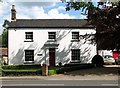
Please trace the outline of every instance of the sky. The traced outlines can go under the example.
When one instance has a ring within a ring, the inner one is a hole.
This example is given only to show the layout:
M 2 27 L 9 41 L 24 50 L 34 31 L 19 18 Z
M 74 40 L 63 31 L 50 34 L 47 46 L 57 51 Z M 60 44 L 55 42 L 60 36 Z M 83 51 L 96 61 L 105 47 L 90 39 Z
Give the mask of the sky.
M 30 1 L 26 0 L 2 0 L 2 2 L 0 2 L 0 34 L 2 33 L 3 29 L 2 25 L 3 25 L 5 19 L 9 20 L 10 22 L 11 20 L 11 9 L 12 5 L 15 5 L 16 13 L 17 11 L 16 18 L 19 19 L 86 19 L 86 16 L 81 14 L 81 11 L 77 11 L 71 10 L 66 12 L 65 8 L 66 4 L 67 3 L 62 3 L 62 1 L 58 0 L 28 0 Z

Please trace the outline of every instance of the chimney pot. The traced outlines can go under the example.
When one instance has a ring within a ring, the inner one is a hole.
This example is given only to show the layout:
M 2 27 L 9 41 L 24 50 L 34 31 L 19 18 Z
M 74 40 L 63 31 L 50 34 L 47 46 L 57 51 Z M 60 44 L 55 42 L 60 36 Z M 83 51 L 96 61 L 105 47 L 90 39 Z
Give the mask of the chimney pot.
M 15 10 L 15 5 L 12 5 L 12 10 Z

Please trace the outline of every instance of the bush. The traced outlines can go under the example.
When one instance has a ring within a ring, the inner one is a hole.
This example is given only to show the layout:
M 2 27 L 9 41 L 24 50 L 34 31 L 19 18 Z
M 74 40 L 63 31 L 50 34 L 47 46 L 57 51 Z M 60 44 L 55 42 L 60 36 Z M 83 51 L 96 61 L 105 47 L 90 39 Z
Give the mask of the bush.
M 41 68 L 41 65 L 4 65 L 3 64 L 2 69 L 6 70 L 4 69 L 12 69 L 10 70 L 14 69 L 12 70 L 23 69 L 37 69 Z
M 68 67 L 79 66 L 86 67 L 87 66 L 91 66 L 91 64 L 82 64 L 80 63 L 74 64 L 68 63 L 70 64 L 65 64 L 64 67 Z
M 83 69 L 93 68 L 95 66 L 91 64 L 80 64 L 78 65 L 71 66 L 69 65 L 68 67 L 68 65 L 64 67 L 60 67 L 52 68 L 48 68 L 51 70 L 55 70 L 56 74 L 61 74 L 67 72 L 78 70 Z
M 103 57 L 99 55 L 95 55 L 92 59 L 92 64 L 96 65 L 96 67 L 103 67 L 104 62 Z
M 15 76 L 28 75 L 41 75 L 42 72 L 40 68 L 39 70 L 2 70 L 2 76 Z
M 31 75 L 42 75 L 42 73 L 41 66 L 39 65 L 12 65 L 8 66 L 10 65 L 1 66 L 3 67 L 2 74 L 2 76 L 16 76 Z M 61 67 L 49 67 L 48 74 L 48 75 L 61 74 L 67 72 L 74 71 L 75 70 L 86 69 L 94 67 L 94 65 L 90 64 L 79 64 L 75 65 L 69 65 Z
M 2 76 L 15 76 L 28 75 L 41 75 L 42 73 L 41 69 L 41 65 L 3 65 L 2 68 Z
M 56 74 L 56 69 L 52 69 L 54 70 L 48 70 L 48 75 L 52 75 Z

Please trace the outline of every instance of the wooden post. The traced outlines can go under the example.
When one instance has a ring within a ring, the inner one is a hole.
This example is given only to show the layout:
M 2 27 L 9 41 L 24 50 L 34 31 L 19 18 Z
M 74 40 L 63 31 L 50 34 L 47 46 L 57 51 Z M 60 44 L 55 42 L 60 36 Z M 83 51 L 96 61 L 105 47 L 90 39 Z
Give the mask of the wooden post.
M 43 64 L 42 69 L 42 76 L 48 76 L 48 65 L 47 64 Z

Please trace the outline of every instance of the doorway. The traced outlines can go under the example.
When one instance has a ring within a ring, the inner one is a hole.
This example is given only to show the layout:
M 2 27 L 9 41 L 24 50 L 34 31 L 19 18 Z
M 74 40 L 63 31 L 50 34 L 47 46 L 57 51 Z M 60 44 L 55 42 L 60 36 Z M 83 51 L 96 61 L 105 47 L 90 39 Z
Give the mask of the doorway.
M 55 65 L 55 48 L 49 48 L 49 65 L 52 67 L 56 66 Z

